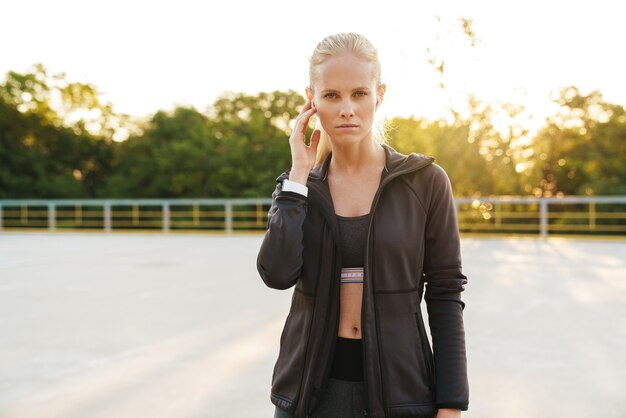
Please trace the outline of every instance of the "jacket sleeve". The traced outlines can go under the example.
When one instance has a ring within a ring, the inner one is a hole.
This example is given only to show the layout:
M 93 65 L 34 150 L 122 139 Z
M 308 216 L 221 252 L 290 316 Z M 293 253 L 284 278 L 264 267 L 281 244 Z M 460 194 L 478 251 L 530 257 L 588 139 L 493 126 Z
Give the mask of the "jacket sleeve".
M 468 409 L 469 394 L 463 313 L 465 304 L 460 297 L 468 278 L 462 274 L 460 243 L 456 209 L 450 181 L 444 169 L 438 165 L 433 164 L 435 171 L 432 181 L 431 197 L 428 206 L 428 215 L 425 232 L 424 280 L 426 284 L 425 296 L 433 345 L 433 351 L 435 367 L 435 401 L 438 408 Z
M 267 228 L 257 258 L 257 269 L 263 281 L 268 287 L 278 289 L 287 289 L 295 285 L 300 275 L 303 262 L 303 224 L 306 216 L 308 205 L 308 197 L 296 192 L 282 190 L 282 181 L 277 181 L 276 189 L 272 194 L 272 202 L 268 214 Z

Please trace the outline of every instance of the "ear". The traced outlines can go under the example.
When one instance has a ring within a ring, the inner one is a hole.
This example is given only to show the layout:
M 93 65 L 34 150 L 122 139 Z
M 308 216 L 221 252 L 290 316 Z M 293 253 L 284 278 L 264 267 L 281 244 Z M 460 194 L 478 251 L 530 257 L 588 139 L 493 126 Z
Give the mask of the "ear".
M 310 87 L 306 87 L 305 89 L 305 93 L 309 101 L 312 101 L 313 99 L 313 92 L 311 88 Z
M 377 98 L 376 107 L 378 108 L 382 102 L 383 101 L 386 90 L 386 84 L 383 83 L 379 85 L 377 89 Z

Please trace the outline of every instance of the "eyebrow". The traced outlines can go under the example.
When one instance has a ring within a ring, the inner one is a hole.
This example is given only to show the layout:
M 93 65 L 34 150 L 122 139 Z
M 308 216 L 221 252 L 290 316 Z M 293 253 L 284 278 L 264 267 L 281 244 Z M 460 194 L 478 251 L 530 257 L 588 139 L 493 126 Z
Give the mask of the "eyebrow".
M 352 91 L 363 90 L 367 90 L 367 91 L 371 90 L 367 87 L 359 87 L 352 89 Z M 339 92 L 339 90 L 331 89 L 324 89 L 323 88 L 322 93 L 327 92 Z

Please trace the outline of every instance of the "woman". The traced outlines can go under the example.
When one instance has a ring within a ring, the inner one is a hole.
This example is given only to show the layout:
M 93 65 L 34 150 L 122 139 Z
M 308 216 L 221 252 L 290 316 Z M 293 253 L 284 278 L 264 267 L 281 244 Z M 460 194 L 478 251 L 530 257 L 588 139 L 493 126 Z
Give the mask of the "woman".
M 310 85 L 306 89 L 307 101 L 299 115 L 289 141 L 293 166 L 277 178 L 266 231 L 257 259 L 258 272 L 267 286 L 278 289 L 294 288 L 291 306 L 280 340 L 280 349 L 272 377 L 271 400 L 275 407 L 275 417 L 314 417 L 335 418 L 361 416 L 380 417 L 459 417 L 468 407 L 468 387 L 463 318 L 464 303 L 460 294 L 468 280 L 461 272 L 460 241 L 451 184 L 444 170 L 423 154 L 402 155 L 384 142 L 384 136 L 374 122 L 375 112 L 386 94 L 376 50 L 365 37 L 351 32 L 329 36 L 319 43 L 310 60 Z M 434 348 L 431 352 L 420 309 L 423 290 Z M 304 142 L 307 125 L 314 113 L 319 120 L 307 146 Z

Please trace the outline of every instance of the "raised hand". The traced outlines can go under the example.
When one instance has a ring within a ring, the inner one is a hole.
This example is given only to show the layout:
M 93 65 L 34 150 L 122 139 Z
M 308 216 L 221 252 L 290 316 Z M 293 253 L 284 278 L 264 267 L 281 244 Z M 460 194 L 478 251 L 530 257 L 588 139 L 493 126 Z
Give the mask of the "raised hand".
M 308 147 L 305 142 L 306 138 L 306 131 L 310 117 L 317 111 L 312 100 L 307 100 L 300 113 L 296 119 L 294 129 L 289 139 L 292 157 L 292 165 L 289 180 L 298 182 L 305 185 L 309 174 L 315 163 L 317 152 L 317 148 L 321 134 L 320 130 L 316 129 L 311 136 Z

